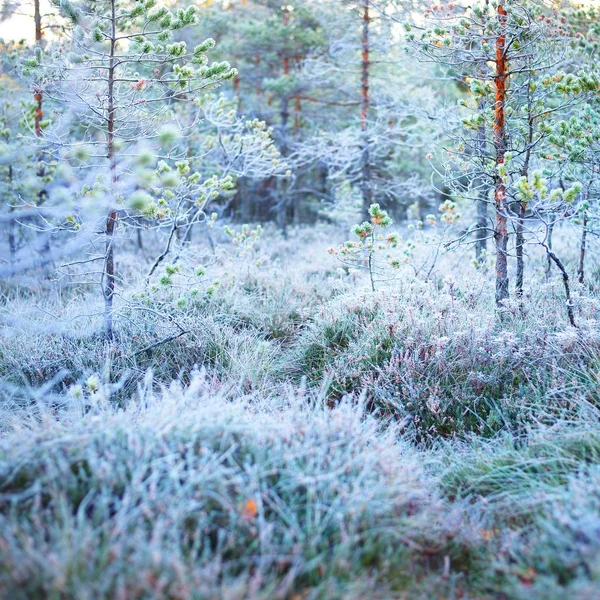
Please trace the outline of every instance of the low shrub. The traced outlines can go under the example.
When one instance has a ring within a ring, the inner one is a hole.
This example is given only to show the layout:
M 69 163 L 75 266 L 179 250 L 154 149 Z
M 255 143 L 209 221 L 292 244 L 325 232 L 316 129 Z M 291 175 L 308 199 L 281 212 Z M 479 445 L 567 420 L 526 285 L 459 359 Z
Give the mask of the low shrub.
M 518 319 L 500 328 L 493 312 L 486 314 L 480 311 L 474 317 L 469 294 L 459 294 L 454 285 L 447 291 L 439 291 L 431 284 L 416 283 L 405 287 L 400 293 L 352 294 L 325 304 L 285 357 L 282 368 L 285 375 L 304 376 L 316 384 L 327 381 L 332 400 L 365 389 L 374 407 L 386 414 L 413 420 L 420 441 L 474 433 L 490 437 L 502 430 L 519 431 L 529 422 L 546 418 L 554 418 L 563 411 L 599 402 L 600 333 L 595 321 L 586 329 L 568 330 L 559 320 L 538 318 L 535 324 Z

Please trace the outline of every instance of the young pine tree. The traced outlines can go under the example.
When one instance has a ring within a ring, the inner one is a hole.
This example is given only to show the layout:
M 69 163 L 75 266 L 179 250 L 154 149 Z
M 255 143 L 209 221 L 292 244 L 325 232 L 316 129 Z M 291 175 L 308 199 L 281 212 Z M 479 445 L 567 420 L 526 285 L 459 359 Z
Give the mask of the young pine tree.
M 193 6 L 172 11 L 154 0 L 85 0 L 77 3 L 61 0 L 59 9 L 72 25 L 65 42 L 52 57 L 41 59 L 38 85 L 43 95 L 68 105 L 72 120 L 66 133 L 64 129 L 56 132 L 53 141 L 61 146 L 84 148 L 86 153 L 85 167 L 98 173 L 93 187 L 104 194 L 106 214 L 103 227 L 105 246 L 101 276 L 101 285 L 104 298 L 104 333 L 109 340 L 113 337 L 113 303 L 115 291 L 115 237 L 129 191 L 125 185 L 132 170 L 132 162 L 141 141 L 162 138 L 163 148 L 169 145 L 169 131 L 164 127 L 173 114 L 173 106 L 182 102 L 193 102 L 200 91 L 217 85 L 236 76 L 236 71 L 226 62 L 208 64 L 207 53 L 215 44 L 211 38 L 192 49 L 174 38 L 180 30 L 196 23 L 196 11 Z

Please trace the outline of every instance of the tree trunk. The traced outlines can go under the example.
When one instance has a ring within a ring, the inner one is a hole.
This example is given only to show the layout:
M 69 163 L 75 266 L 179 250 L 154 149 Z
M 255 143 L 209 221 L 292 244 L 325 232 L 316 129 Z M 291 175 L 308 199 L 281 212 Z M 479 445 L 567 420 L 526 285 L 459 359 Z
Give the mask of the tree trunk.
M 118 218 L 118 212 L 115 210 L 111 210 L 107 217 L 105 233 L 106 237 L 106 245 L 104 269 L 104 277 L 105 281 L 104 290 L 105 305 L 104 326 L 105 335 L 107 339 L 112 340 L 114 336 L 113 323 L 113 301 L 115 285 L 114 246 L 115 234 Z
M 515 290 L 515 294 L 520 301 L 523 297 L 524 275 L 524 270 L 525 266 L 524 255 L 525 236 L 524 235 L 525 219 L 528 206 L 526 200 L 522 200 L 518 206 L 518 217 L 516 231 L 516 248 L 517 268 Z M 527 88 L 528 131 L 527 144 L 527 149 L 525 154 L 525 158 L 521 175 L 528 179 L 532 151 L 534 145 L 533 141 L 534 135 L 534 116 L 535 112 L 531 95 L 531 81 Z
M 362 38 L 362 59 L 361 82 L 360 118 L 361 140 L 360 177 L 360 186 L 362 197 L 362 211 L 365 219 L 369 220 L 369 209 L 373 201 L 373 194 L 371 176 L 370 153 L 370 144 L 368 128 L 368 119 L 370 99 L 369 91 L 370 60 L 369 55 L 370 51 L 369 28 L 370 17 L 369 12 L 369 0 L 364 0 L 363 9 Z
M 34 132 L 36 137 L 41 138 L 43 134 L 42 130 L 43 112 L 43 93 L 41 88 L 35 87 L 33 96 L 35 101 L 34 122 Z M 42 26 L 41 17 L 40 0 L 34 0 L 35 43 L 37 48 L 41 48 L 42 42 Z M 42 151 L 36 155 L 38 161 L 36 173 L 39 178 L 43 178 L 45 174 L 45 170 Z M 50 236 L 46 235 L 42 240 L 41 247 L 41 253 L 47 257 L 51 254 L 50 240 Z M 42 187 L 38 193 L 38 206 L 43 204 L 46 200 L 47 196 L 47 191 Z
M 550 255 L 550 251 L 552 251 L 553 239 L 553 233 L 555 216 L 552 212 L 550 215 L 550 222 L 548 226 L 547 243 L 546 241 L 547 249 L 547 259 L 545 269 L 545 278 L 546 282 L 550 281 L 552 262 Z
M 9 248 L 10 262 L 11 266 L 14 265 L 17 250 L 16 231 L 16 219 L 11 218 L 9 222 L 9 227 L 8 238 Z M 9 165 L 8 170 L 8 179 L 11 192 L 12 197 L 12 191 L 13 169 L 12 165 Z M 11 204 L 9 206 L 9 211 L 11 214 L 14 210 L 11 200 Z
M 506 56 L 506 32 L 507 14 L 502 4 L 498 4 L 497 11 L 500 29 L 496 42 L 495 75 L 495 103 L 494 126 L 494 141 L 496 156 L 496 167 L 503 165 L 507 146 L 505 120 L 506 90 L 508 75 Z M 508 209 L 505 184 L 499 172 L 496 176 L 494 199 L 496 218 L 494 235 L 496 247 L 496 289 L 495 298 L 497 306 L 501 307 L 509 295 L 508 262 L 508 244 L 509 236 L 507 227 Z
M 247 179 L 245 177 L 241 177 L 237 183 L 237 190 L 238 204 L 240 215 L 239 217 L 243 223 L 249 223 L 252 219 L 251 208 L 249 194 L 249 188 Z
M 570 291 L 570 281 L 568 273 L 562 262 L 550 248 L 546 244 L 545 248 L 547 253 L 548 260 L 554 262 L 559 269 L 561 273 L 563 281 L 563 285 L 565 290 L 567 313 L 570 325 L 574 327 L 577 327 L 574 314 L 574 305 Z
M 299 137 L 301 121 L 301 102 L 300 98 L 296 95 L 294 105 L 294 136 L 297 140 Z
M 115 234 L 118 223 L 118 213 L 117 209 L 110 209 L 108 215 L 105 228 L 106 244 L 103 279 L 104 283 L 103 291 L 105 300 L 104 331 L 107 339 L 112 340 L 114 336 L 113 323 L 113 304 L 115 284 L 114 249 Z M 115 108 L 114 87 L 116 63 L 116 0 L 111 0 L 111 23 L 110 56 L 108 75 L 107 106 L 107 153 L 110 168 L 112 193 L 116 191 L 117 176 L 115 154 Z
M 37 88 L 34 92 L 34 99 L 36 103 L 36 106 L 34 118 L 34 129 L 36 137 L 41 137 L 42 134 L 41 123 L 43 116 L 43 100 L 42 91 Z M 38 49 L 41 45 L 42 39 L 40 0 L 34 0 L 34 13 L 35 35 L 35 42 Z
M 329 194 L 328 178 L 329 174 L 327 166 L 324 162 L 320 162 L 318 168 L 318 176 L 320 191 L 322 198 L 327 198 Z
M 582 232 L 580 242 L 580 250 L 577 275 L 578 273 L 578 280 L 580 284 L 584 284 L 584 269 L 586 249 L 587 235 L 588 213 L 586 209 L 583 214 Z
M 479 264 L 482 264 L 487 248 L 487 213 L 488 193 L 489 189 L 487 181 L 482 177 L 479 183 L 480 187 L 477 200 L 477 218 L 476 241 L 475 247 L 476 259 Z M 482 172 L 485 167 L 486 145 L 486 128 L 484 123 L 478 127 L 476 140 L 475 144 L 476 150 L 481 158 Z M 481 99 L 478 108 L 481 115 L 485 108 L 485 100 Z
M 287 216 L 289 199 L 287 195 L 289 184 L 281 178 L 277 178 L 276 221 L 285 239 L 287 236 L 287 225 L 288 221 Z M 288 157 L 288 123 L 290 114 L 289 107 L 290 96 L 287 92 L 282 98 L 281 104 L 280 115 L 281 124 L 280 131 L 280 152 L 283 158 Z M 285 51 L 282 59 L 283 75 L 286 76 L 290 74 L 290 58 Z M 287 8 L 282 12 L 283 24 L 286 28 L 289 24 L 289 20 L 290 14 Z
M 516 251 L 517 267 L 515 289 L 515 296 L 520 299 L 523 297 L 524 273 L 524 245 L 525 241 L 524 234 L 524 222 L 526 211 L 526 202 L 519 202 L 519 213 L 516 230 Z
M 476 251 L 476 259 L 480 265 L 484 262 L 484 258 L 487 251 L 487 235 L 488 189 L 490 189 L 486 186 L 480 190 L 478 199 L 477 200 L 477 210 Z
M 287 191 L 289 183 L 281 178 L 277 178 L 277 193 L 278 197 L 276 203 L 276 221 L 284 236 L 287 237 L 287 221 L 288 199 Z M 286 94 L 282 99 L 280 116 L 281 120 L 281 130 L 280 154 L 285 158 L 288 154 L 288 131 L 289 109 L 289 98 Z
M 233 81 L 234 95 L 236 99 L 237 103 L 237 113 L 241 115 L 242 109 L 242 103 L 240 91 L 240 79 L 237 75 Z

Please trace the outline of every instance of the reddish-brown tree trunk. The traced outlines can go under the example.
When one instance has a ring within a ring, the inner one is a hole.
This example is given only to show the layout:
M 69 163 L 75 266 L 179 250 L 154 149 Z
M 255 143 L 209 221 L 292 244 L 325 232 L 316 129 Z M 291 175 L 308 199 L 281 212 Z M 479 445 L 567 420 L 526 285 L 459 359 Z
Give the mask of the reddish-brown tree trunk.
M 34 93 L 34 98 L 36 105 L 34 120 L 34 127 L 36 137 L 41 137 L 42 133 L 41 124 L 43 117 L 43 98 L 41 90 L 37 89 Z M 40 0 L 34 0 L 34 13 L 35 35 L 35 42 L 38 47 L 41 45 L 42 39 L 41 12 L 40 7 Z
M 290 72 L 290 59 L 286 51 L 284 51 L 283 60 L 283 71 L 284 75 L 288 75 Z M 287 27 L 289 24 L 289 20 L 290 14 L 286 7 L 283 11 L 282 18 L 284 27 Z
M 496 41 L 495 78 L 494 142 L 496 155 L 496 166 L 498 170 L 504 163 L 507 145 L 506 138 L 505 112 L 507 91 L 508 69 L 506 52 L 507 22 L 507 13 L 503 5 L 499 4 L 497 8 L 499 31 Z M 508 244 L 509 236 L 507 227 L 508 209 L 505 184 L 501 175 L 497 172 L 495 186 L 495 207 L 496 217 L 494 234 L 496 246 L 496 290 L 495 297 L 496 303 L 500 308 L 509 295 L 508 264 Z
M 41 137 L 42 133 L 41 122 L 43 118 L 43 98 L 42 91 L 39 89 L 34 92 L 34 100 L 36 104 L 34 116 L 34 129 L 36 137 Z
M 34 89 L 33 97 L 35 102 L 34 121 L 34 133 L 37 138 L 41 138 L 43 134 L 42 128 L 43 114 L 43 93 L 41 87 Z M 42 42 L 42 25 L 40 4 L 40 0 L 34 0 L 35 43 L 37 48 L 41 48 Z M 40 233 L 42 237 L 41 252 L 48 257 L 51 252 L 49 235 L 41 229 Z M 37 167 L 36 174 L 41 180 L 45 175 L 44 154 L 42 150 L 37 155 Z M 38 206 L 43 204 L 47 198 L 47 190 L 42 186 L 38 193 Z
M 369 27 L 370 20 L 369 7 L 369 0 L 364 0 L 363 8 L 362 37 L 362 57 L 361 80 L 360 122 L 361 136 L 361 144 L 360 185 L 363 201 L 363 211 L 365 218 L 369 219 L 369 209 L 373 200 L 373 194 L 371 178 L 370 152 L 369 143 L 368 121 L 370 101 L 369 90 L 370 62 L 370 50 Z

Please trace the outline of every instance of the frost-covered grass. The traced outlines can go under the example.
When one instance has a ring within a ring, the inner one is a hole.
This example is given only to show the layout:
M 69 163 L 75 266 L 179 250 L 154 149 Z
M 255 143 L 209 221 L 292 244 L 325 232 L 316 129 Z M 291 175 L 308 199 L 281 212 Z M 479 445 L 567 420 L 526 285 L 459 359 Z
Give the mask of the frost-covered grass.
M 7 321 L 6 334 L 0 337 L 0 380 L 19 386 L 26 385 L 37 387 L 60 375 L 64 387 L 81 382 L 91 375 L 110 371 L 112 380 L 122 380 L 121 397 L 127 398 L 148 369 L 152 369 L 156 380 L 166 382 L 180 378 L 189 383 L 189 374 L 195 365 L 210 367 L 248 391 L 262 386 L 282 345 L 289 344 L 320 303 L 346 287 L 335 271 L 335 265 L 319 270 L 313 262 L 297 261 L 292 270 L 286 264 L 294 256 L 296 239 L 284 243 L 274 235 L 269 257 L 263 258 L 264 250 L 256 251 L 264 263 L 258 268 L 253 257 L 236 257 L 234 247 L 214 257 L 207 248 L 189 249 L 177 264 L 180 272 L 169 277 L 170 284 L 164 285 L 166 259 L 147 287 L 144 276 L 161 247 L 157 246 L 153 254 L 147 250 L 145 256 L 133 247 L 121 253 L 120 278 L 128 283 L 118 289 L 115 344 L 107 349 L 102 336 L 103 302 L 97 286 L 78 287 L 76 292 L 64 285 L 50 282 L 32 295 L 29 288 L 5 281 L 2 316 Z M 312 250 L 313 254 L 327 257 L 325 239 Z M 205 273 L 196 277 L 200 265 Z
M 41 414 L 38 422 L 21 422 L 21 430 L 3 438 L 0 453 L 1 528 L 2 532 L 0 590 L 9 598 L 58 597 L 80 598 L 197 597 L 282 597 L 308 589 L 322 597 L 359 597 L 370 589 L 412 585 L 410 580 L 426 573 L 426 565 L 440 565 L 447 555 L 464 567 L 475 560 L 474 548 L 423 467 L 416 450 L 400 438 L 396 429 L 365 413 L 362 406 L 345 401 L 331 411 L 322 400 L 297 393 L 268 404 L 255 397 L 227 400 L 214 390 L 214 381 L 198 373 L 186 390 L 176 385 L 158 394 L 142 393 L 123 410 L 114 410 L 101 389 L 74 402 L 57 418 L 50 410 Z
M 4 324 L 0 344 L 0 594 L 1 598 L 428 598 L 592 598 L 600 596 L 600 299 L 593 271 L 588 286 L 574 285 L 578 330 L 568 325 L 560 279 L 544 282 L 542 259 L 531 253 L 524 304 L 510 303 L 502 323 L 495 314 L 490 271 L 475 268 L 459 254 L 442 256 L 428 279 L 408 269 L 372 294 L 363 275 L 342 270 L 325 251 L 339 231 L 292 230 L 287 241 L 271 233 L 249 253 L 212 253 L 196 244 L 179 259 L 177 269 L 162 265 L 148 288 L 143 281 L 153 254 L 140 255 L 133 247 L 121 256 L 116 341 L 108 346 L 102 338 L 97 289 L 47 282 L 36 291 L 18 281 L 2 283 Z

